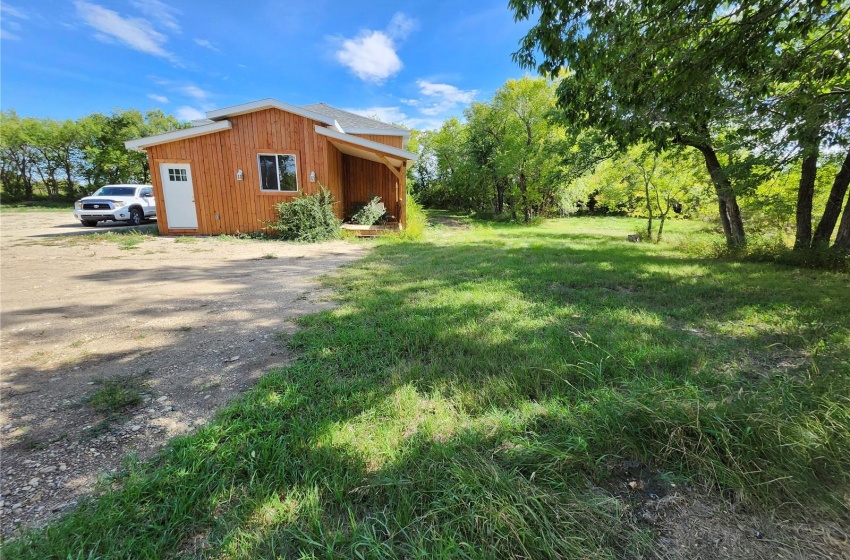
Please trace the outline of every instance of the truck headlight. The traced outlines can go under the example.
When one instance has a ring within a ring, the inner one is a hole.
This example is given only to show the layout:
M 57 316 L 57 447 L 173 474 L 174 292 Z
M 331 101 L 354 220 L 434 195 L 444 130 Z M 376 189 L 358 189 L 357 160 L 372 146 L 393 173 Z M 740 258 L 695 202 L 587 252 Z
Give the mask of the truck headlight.
M 116 208 L 120 208 L 127 205 L 128 203 L 127 201 L 115 200 L 113 201 L 112 201 L 115 207 Z
M 82 202 L 81 200 L 77 200 L 74 204 L 75 209 L 82 209 Z

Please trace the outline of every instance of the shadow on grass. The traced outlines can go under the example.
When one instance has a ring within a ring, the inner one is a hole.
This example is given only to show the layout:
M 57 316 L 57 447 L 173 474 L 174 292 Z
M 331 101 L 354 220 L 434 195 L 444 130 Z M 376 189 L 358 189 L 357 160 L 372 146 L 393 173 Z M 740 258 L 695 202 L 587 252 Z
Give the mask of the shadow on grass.
M 327 280 L 339 292 L 343 307 L 306 318 L 292 343 L 302 354 L 294 365 L 268 374 L 255 390 L 195 434 L 178 440 L 152 462 L 129 465 L 102 496 L 50 527 L 6 548 L 7 557 L 270 557 L 639 557 L 653 541 L 647 529 L 632 524 L 614 499 L 597 486 L 612 461 L 627 457 L 730 493 L 753 508 L 802 503 L 809 511 L 848 514 L 839 497 L 848 486 L 850 345 L 846 276 L 677 257 L 655 246 L 638 246 L 587 234 L 540 233 L 508 227 L 437 243 L 381 245 L 363 262 Z

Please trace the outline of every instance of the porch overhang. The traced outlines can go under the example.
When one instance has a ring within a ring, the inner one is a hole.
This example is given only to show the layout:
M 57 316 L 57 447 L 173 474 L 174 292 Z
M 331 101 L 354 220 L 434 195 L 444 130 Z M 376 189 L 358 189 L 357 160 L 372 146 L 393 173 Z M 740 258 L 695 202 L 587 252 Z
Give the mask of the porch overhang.
M 386 165 L 399 180 L 403 180 L 407 163 L 417 159 L 416 154 L 399 149 L 376 142 L 316 125 L 315 130 L 318 134 L 327 137 L 329 142 L 344 154 L 372 161 Z

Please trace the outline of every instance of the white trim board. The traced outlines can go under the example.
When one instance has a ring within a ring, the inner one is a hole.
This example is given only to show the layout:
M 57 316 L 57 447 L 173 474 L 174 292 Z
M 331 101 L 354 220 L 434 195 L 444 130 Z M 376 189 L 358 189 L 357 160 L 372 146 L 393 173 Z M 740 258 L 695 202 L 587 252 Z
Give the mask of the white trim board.
M 338 132 L 334 130 L 316 125 L 315 130 L 318 134 L 342 141 L 361 146 L 365 148 L 380 151 L 403 160 L 415 161 L 419 158 L 416 154 L 377 142 L 348 134 Z
M 227 119 L 210 124 L 183 129 L 133 140 L 129 140 L 124 142 L 126 148 L 133 150 L 140 151 L 147 147 L 186 139 L 232 129 L 232 124 Z
M 410 138 L 410 131 L 406 131 L 395 129 L 381 129 L 377 128 L 371 129 L 362 129 L 350 128 L 343 131 L 350 134 L 368 134 L 384 136 L 400 136 Z
M 334 125 L 335 119 L 306 110 L 300 107 L 282 102 L 274 99 L 270 98 L 206 112 L 206 117 L 212 120 L 245 114 L 271 108 L 275 108 L 330 125 Z

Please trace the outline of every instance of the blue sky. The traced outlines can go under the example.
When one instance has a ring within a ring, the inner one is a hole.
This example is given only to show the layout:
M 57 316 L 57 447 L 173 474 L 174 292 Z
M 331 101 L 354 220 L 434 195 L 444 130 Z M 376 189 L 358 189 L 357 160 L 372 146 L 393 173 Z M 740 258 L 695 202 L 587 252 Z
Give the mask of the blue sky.
M 72 118 L 116 108 L 161 109 L 186 121 L 202 117 L 204 111 L 271 97 L 295 105 L 320 102 L 422 129 L 437 127 L 447 117 L 458 116 L 472 100 L 487 100 L 507 79 L 520 77 L 525 73 L 510 60 L 529 24 L 514 22 L 505 0 L 393 2 L 359 2 L 328 0 L 256 1 L 98 0 L 2 0 L 0 16 L 0 106 L 25 116 Z

